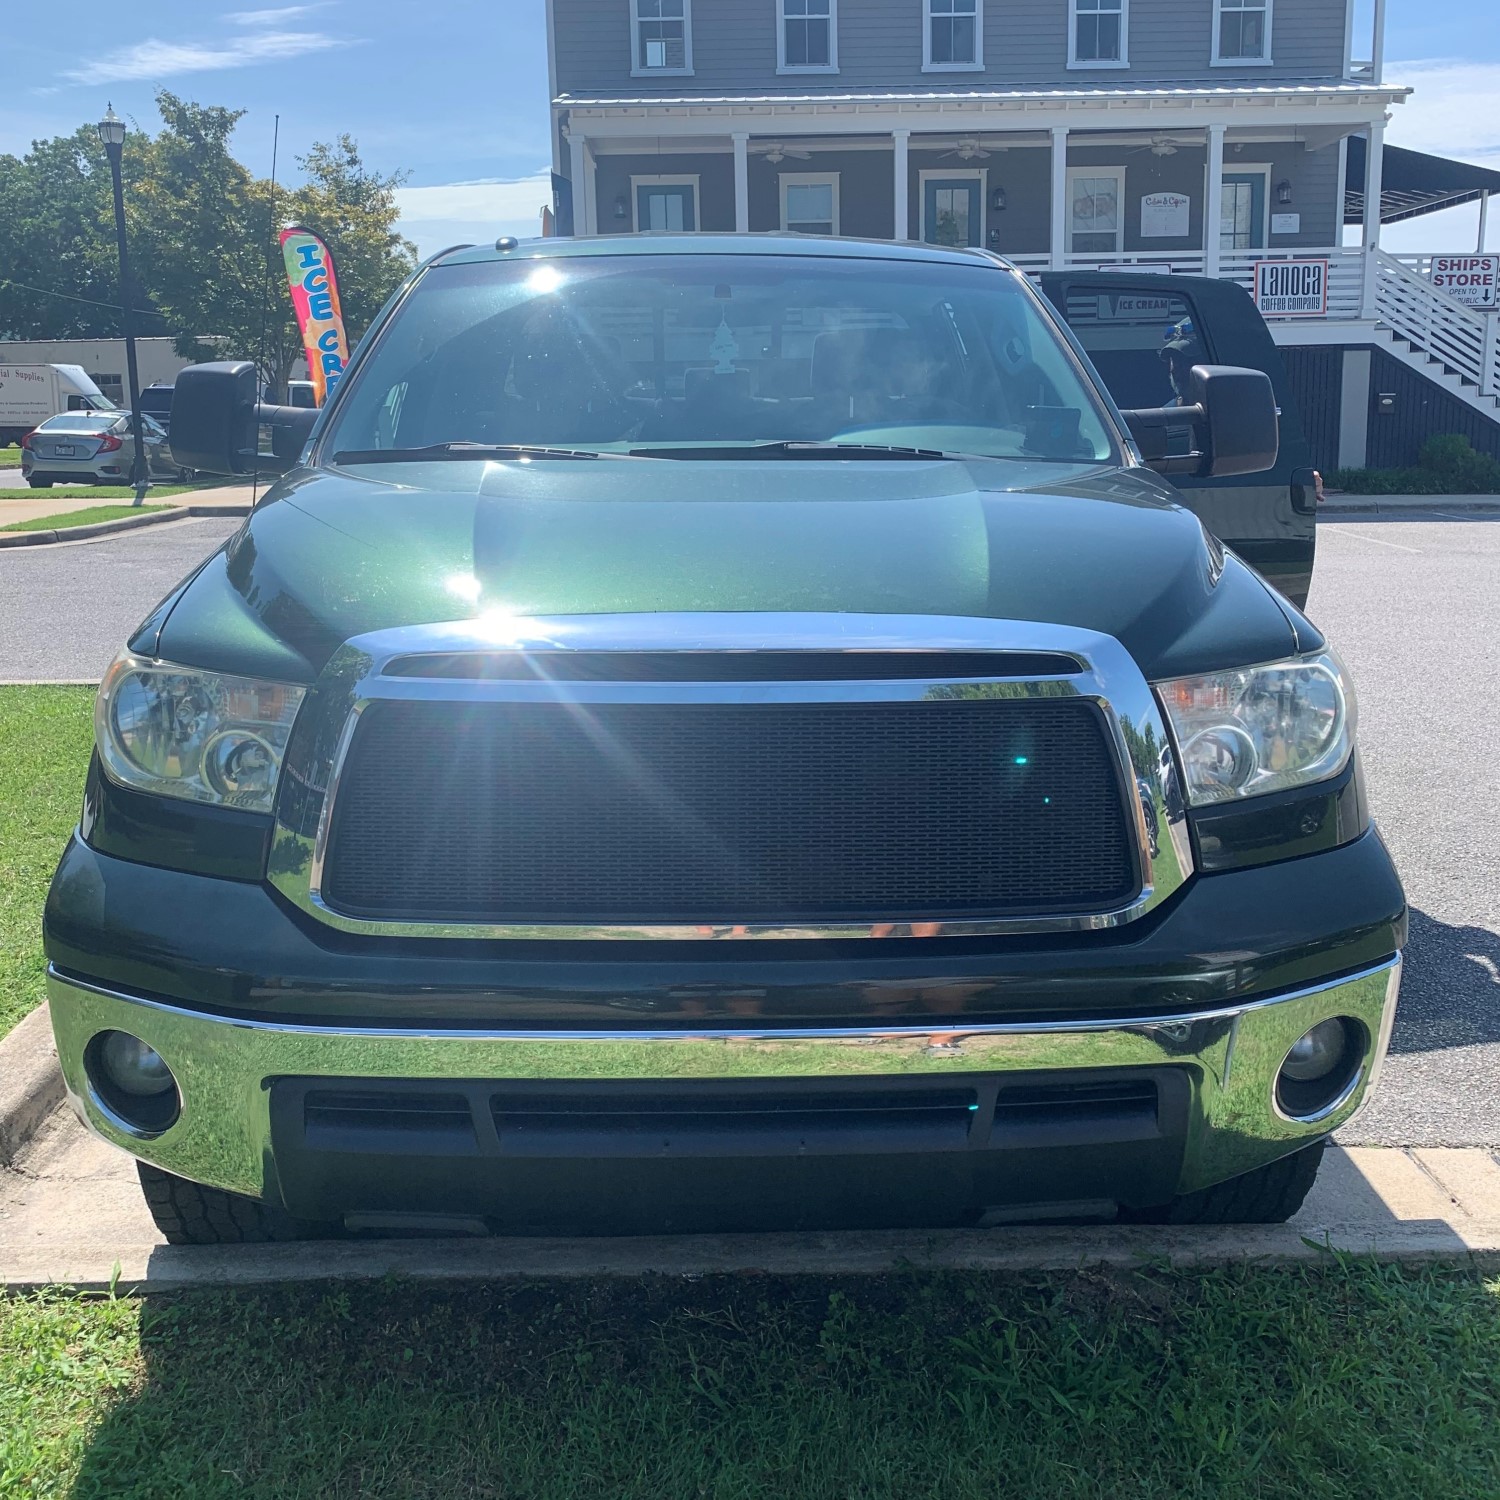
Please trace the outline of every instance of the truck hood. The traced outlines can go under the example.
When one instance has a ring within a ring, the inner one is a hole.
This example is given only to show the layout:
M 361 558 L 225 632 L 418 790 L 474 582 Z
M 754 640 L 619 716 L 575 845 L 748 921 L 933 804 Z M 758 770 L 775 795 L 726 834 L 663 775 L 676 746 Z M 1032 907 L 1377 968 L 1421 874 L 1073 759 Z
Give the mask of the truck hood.
M 342 642 L 365 631 L 486 616 L 701 611 L 811 611 L 987 617 L 1079 626 L 1118 637 L 1148 676 L 1159 677 L 1274 659 L 1299 648 L 1292 618 L 1255 574 L 1221 548 L 1147 471 L 1015 462 L 760 460 L 720 462 L 594 459 L 496 463 L 427 463 L 297 471 L 274 490 L 230 542 L 153 614 L 132 642 L 133 648 L 185 664 L 300 681 L 312 680 Z

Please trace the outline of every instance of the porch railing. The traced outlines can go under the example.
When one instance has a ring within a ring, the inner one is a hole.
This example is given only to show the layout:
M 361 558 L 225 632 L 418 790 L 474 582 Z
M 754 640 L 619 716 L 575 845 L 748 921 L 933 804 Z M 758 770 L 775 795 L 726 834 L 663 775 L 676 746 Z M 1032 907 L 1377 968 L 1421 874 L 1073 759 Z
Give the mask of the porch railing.
M 1268 260 L 1329 259 L 1329 319 L 1352 320 L 1362 317 L 1363 280 L 1362 251 L 1354 247 L 1229 251 L 1221 252 L 1219 276 L 1253 291 L 1256 262 Z M 1081 270 L 1117 269 L 1148 273 L 1167 270 L 1182 274 L 1203 274 L 1206 260 L 1202 251 L 1186 250 L 1178 251 L 1123 252 L 1101 255 L 1070 254 L 1064 258 L 1066 269 Z M 1021 254 L 1008 257 L 1017 267 L 1034 276 L 1051 268 L 1050 258 L 1045 254 Z
M 1255 266 L 1259 261 L 1325 259 L 1329 262 L 1327 321 L 1376 321 L 1436 360 L 1487 396 L 1500 396 L 1500 311 L 1473 310 L 1430 284 L 1432 255 L 1393 255 L 1378 250 L 1371 254 L 1358 247 L 1332 247 L 1221 252 L 1219 276 L 1254 291 Z M 1202 274 L 1204 259 L 1202 251 L 1153 252 L 1066 256 L 1067 269 L 1085 270 L 1114 269 L 1144 271 L 1160 268 L 1187 274 Z M 1045 253 L 1010 256 L 1013 263 L 1033 277 L 1050 268 L 1050 259 Z M 1308 318 L 1278 319 L 1273 313 L 1269 321 L 1310 322 Z

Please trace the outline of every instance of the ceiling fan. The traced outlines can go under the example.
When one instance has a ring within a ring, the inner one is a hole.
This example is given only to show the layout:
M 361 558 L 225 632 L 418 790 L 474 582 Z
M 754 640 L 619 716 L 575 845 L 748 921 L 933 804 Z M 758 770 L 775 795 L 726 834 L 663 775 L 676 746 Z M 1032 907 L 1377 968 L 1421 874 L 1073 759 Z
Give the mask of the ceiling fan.
M 1142 151 L 1149 150 L 1155 156 L 1159 158 L 1169 157 L 1176 154 L 1180 146 L 1187 143 L 1179 142 L 1168 136 L 1154 136 L 1149 145 L 1136 148 L 1131 154 L 1138 154 Z
M 985 149 L 977 138 L 964 138 L 957 141 L 955 149 L 945 152 L 944 156 L 956 156 L 963 160 L 986 159 L 993 153 L 989 150 Z
M 771 142 L 760 146 L 751 147 L 752 151 L 763 155 L 769 164 L 775 165 L 789 157 L 802 160 L 810 159 L 812 153 L 807 150 L 787 146 L 779 142 Z

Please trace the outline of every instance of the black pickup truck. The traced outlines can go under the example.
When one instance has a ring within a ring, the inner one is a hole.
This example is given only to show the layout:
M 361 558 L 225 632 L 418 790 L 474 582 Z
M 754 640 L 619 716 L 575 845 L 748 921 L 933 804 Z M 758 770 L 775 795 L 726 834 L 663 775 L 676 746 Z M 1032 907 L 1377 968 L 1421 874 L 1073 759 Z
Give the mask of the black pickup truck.
M 1057 1216 L 1212 1222 L 1285 1219 L 1304 1198 L 1324 1145 L 1375 1085 L 1393 1018 L 1407 917 L 1402 889 L 1365 805 L 1352 684 L 1318 628 L 1181 503 L 1166 474 L 1206 507 L 1265 486 L 1279 459 L 1276 398 L 1266 373 L 1213 363 L 1231 345 L 1207 284 L 1049 288 L 1066 323 L 1017 271 L 983 252 L 791 237 L 647 237 L 465 248 L 427 263 L 381 315 L 325 411 L 259 407 L 252 365 L 195 366 L 175 386 L 173 448 L 196 470 L 284 474 L 239 532 L 143 622 L 103 681 L 83 815 L 54 879 L 45 917 L 52 1019 L 72 1104 L 91 1129 L 134 1154 L 157 1224 L 175 1242 L 352 1232 L 644 1231 L 856 1224 L 978 1224 Z M 1160 343 L 1200 342 L 1156 402 L 1122 411 L 1099 383 L 1134 304 L 1147 295 Z
M 1306 604 L 1315 558 L 1318 478 L 1280 353 L 1250 295 L 1232 282 L 1193 276 L 1083 271 L 1042 273 L 1040 287 L 1088 354 L 1103 384 L 1122 408 L 1154 407 L 1180 401 L 1179 388 L 1193 365 L 1207 362 L 1262 370 L 1271 381 L 1279 412 L 1279 450 L 1275 464 L 1263 472 L 1223 475 L 1189 471 L 1168 476 L 1184 502 L 1208 528 L 1300 608 Z M 1185 429 L 1177 440 L 1184 452 L 1192 441 Z

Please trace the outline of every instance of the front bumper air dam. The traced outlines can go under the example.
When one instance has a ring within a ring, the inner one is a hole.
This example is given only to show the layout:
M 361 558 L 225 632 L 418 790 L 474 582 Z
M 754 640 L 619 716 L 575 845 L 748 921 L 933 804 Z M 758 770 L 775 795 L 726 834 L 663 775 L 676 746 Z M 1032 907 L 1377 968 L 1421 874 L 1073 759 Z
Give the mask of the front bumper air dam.
M 927 1027 L 569 1032 L 332 1027 L 221 1018 L 90 985 L 49 972 L 51 1013 L 71 1105 L 93 1132 L 176 1175 L 249 1196 L 283 1197 L 274 1180 L 273 1085 L 282 1080 L 543 1080 L 552 1082 L 642 1080 L 764 1080 L 922 1077 L 926 1079 L 1109 1070 L 1174 1070 L 1187 1080 L 1189 1102 L 1177 1181 L 1160 1183 L 1163 1197 L 1201 1188 L 1255 1168 L 1331 1133 L 1356 1113 L 1379 1074 L 1394 1018 L 1401 963 L 1399 954 L 1362 971 L 1281 995 L 1189 1014 L 1126 1019 Z M 153 1137 L 133 1130 L 100 1100 L 83 1063 L 90 1039 L 106 1030 L 123 1030 L 145 1041 L 165 1059 L 180 1084 L 181 1114 L 169 1128 Z M 1313 1117 L 1290 1118 L 1276 1105 L 1275 1078 L 1289 1049 L 1312 1025 L 1330 1017 L 1351 1017 L 1364 1032 L 1364 1053 L 1343 1090 Z M 1057 1181 L 1055 1198 L 1072 1198 L 1067 1180 Z

